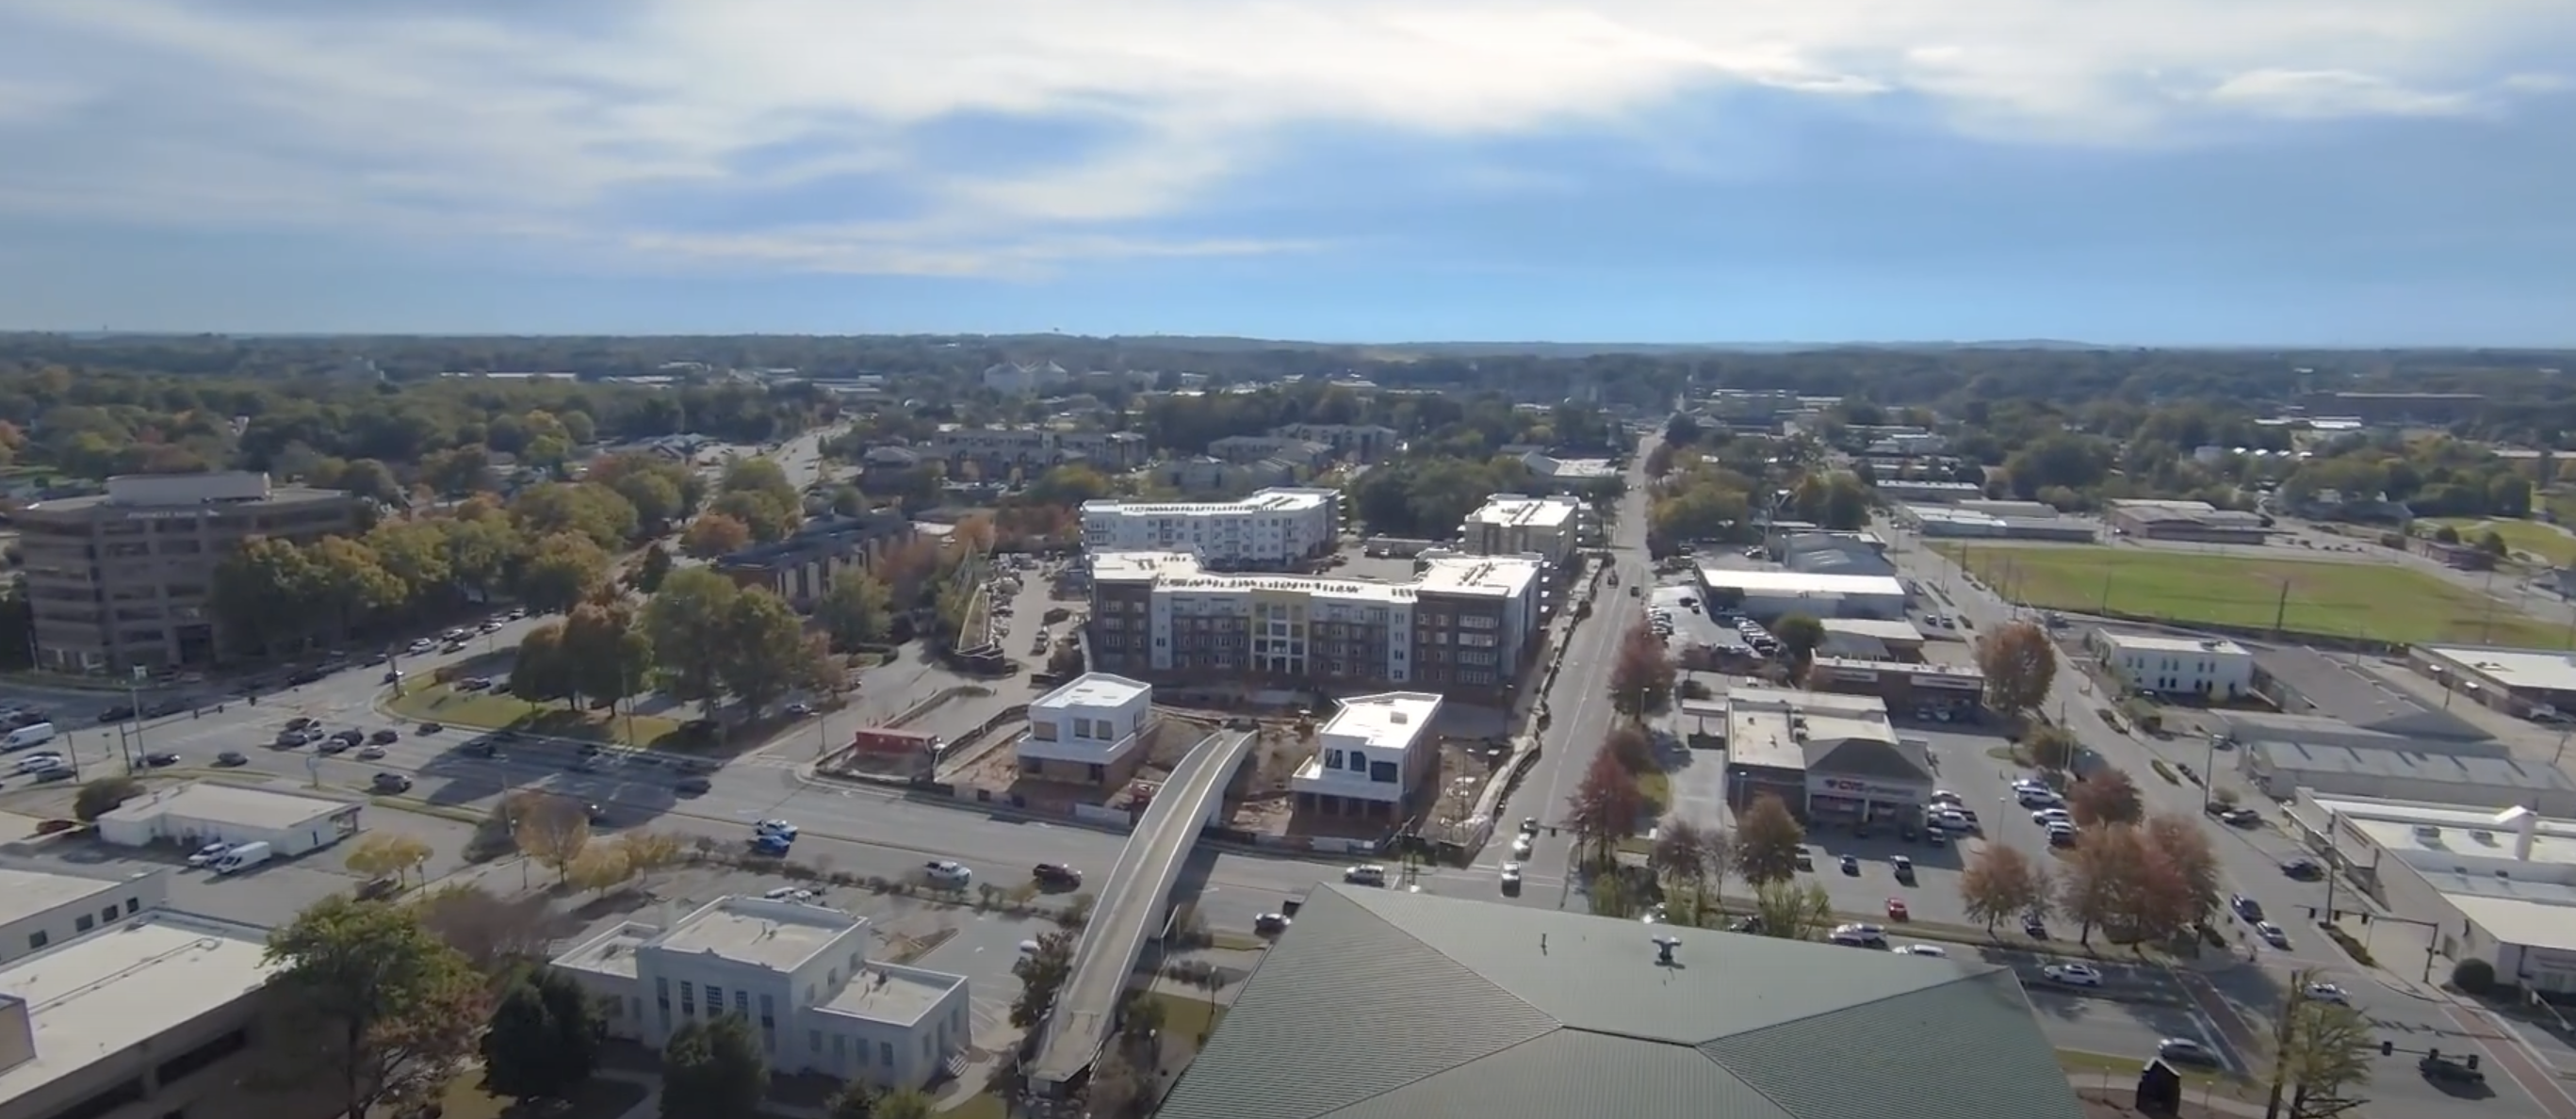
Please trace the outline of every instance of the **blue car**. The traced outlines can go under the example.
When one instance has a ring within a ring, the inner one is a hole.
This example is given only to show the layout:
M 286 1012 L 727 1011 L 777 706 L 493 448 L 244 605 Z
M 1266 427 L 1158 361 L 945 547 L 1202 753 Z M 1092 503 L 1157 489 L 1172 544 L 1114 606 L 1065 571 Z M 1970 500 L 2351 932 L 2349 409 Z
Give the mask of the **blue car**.
M 753 852 L 758 855 L 783 856 L 788 853 L 792 846 L 792 838 L 773 833 L 756 836 L 752 843 Z

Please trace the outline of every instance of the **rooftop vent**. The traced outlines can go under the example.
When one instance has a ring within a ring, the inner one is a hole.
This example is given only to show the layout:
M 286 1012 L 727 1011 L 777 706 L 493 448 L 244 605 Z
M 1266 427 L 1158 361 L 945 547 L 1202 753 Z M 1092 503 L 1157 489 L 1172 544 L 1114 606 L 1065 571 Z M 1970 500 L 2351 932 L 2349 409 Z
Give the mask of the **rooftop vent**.
M 1406 725 L 1409 721 L 1408 713 L 1401 711 L 1392 711 L 1390 715 L 1391 722 L 1395 725 Z
M 2493 831 L 2483 830 L 2473 830 L 2470 834 L 2473 840 L 2483 845 L 2490 846 L 2498 845 Z
M 2417 838 L 2423 840 L 2438 840 L 2441 836 L 2441 829 L 2434 825 L 2420 824 L 2413 827 L 2413 835 Z
M 1668 935 L 1660 935 L 1651 939 L 1657 948 L 1658 958 L 1657 962 L 1662 965 L 1676 964 L 1675 953 L 1681 942 L 1678 938 Z

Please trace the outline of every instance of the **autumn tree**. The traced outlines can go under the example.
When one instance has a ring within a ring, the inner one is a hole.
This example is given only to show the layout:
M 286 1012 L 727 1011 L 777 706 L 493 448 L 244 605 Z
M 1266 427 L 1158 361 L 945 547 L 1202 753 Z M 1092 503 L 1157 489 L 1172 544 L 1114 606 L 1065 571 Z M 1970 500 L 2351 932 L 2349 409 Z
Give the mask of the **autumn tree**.
M 410 873 L 425 865 L 435 852 L 430 844 L 418 838 L 398 833 L 372 832 L 355 844 L 344 862 L 348 869 L 373 879 L 390 878 L 399 884 L 407 883 Z
M 1990 936 L 2000 922 L 2029 914 L 2045 905 L 2049 887 L 2045 871 L 2019 849 L 1999 844 L 1985 844 L 1962 872 L 1960 886 L 1963 908 L 1969 918 L 1983 921 Z
M 2142 839 L 2176 879 L 2184 895 L 2183 923 L 2202 921 L 2217 911 L 2225 899 L 2220 862 L 2207 833 L 2193 817 L 2161 812 L 2146 819 Z
M 131 776 L 113 775 L 93 779 L 83 784 L 74 797 L 73 816 L 81 822 L 92 822 L 145 791 L 141 781 Z
M 317 903 L 271 933 L 265 958 L 279 970 L 274 984 L 289 994 L 284 1004 L 311 1018 L 304 1036 L 320 1044 L 308 1046 L 308 1058 L 328 1068 L 339 1086 L 337 1103 L 350 1115 L 368 1115 L 381 1106 L 397 1110 L 433 1098 L 474 1051 L 476 1036 L 486 1021 L 485 983 L 463 956 L 431 935 L 411 908 L 335 896 Z
M 828 682 L 824 668 L 816 662 L 821 651 L 806 641 L 802 621 L 782 599 L 764 587 L 752 587 L 734 596 L 718 630 L 723 660 L 717 667 L 717 679 L 754 714 L 792 689 L 821 687 Z
M 836 575 L 826 593 L 815 608 L 815 615 L 829 637 L 834 652 L 849 652 L 861 646 L 886 641 L 892 628 L 892 590 L 886 583 L 857 568 L 850 568 Z
M 519 569 L 517 585 L 520 600 L 537 613 L 555 613 L 569 610 L 607 582 L 613 564 L 607 551 L 588 537 L 566 531 L 538 539 Z
M 586 845 L 563 872 L 564 881 L 572 889 L 594 892 L 602 896 L 631 880 L 636 874 L 624 851 L 615 845 Z
M 531 804 L 516 822 L 513 835 L 519 853 L 558 873 L 559 883 L 569 884 L 571 869 L 583 853 L 591 837 L 587 814 L 581 807 L 558 798 L 548 797 Z
M 1653 735 L 1644 725 L 1634 722 L 1622 721 L 1615 724 L 1603 741 L 1601 750 L 1614 756 L 1625 770 L 1633 774 L 1643 774 L 1657 769 Z
M 1596 753 L 1576 791 L 1567 800 L 1567 823 L 1580 845 L 1589 846 L 1594 863 L 1606 863 L 1617 840 L 1631 833 L 1646 804 L 1634 776 L 1607 749 Z
M 2052 725 L 2041 725 L 2024 739 L 2021 747 L 2032 765 L 2045 772 L 2062 774 L 2073 768 L 2080 744 L 2073 734 L 2063 728 Z
M 753 535 L 743 522 L 721 512 L 708 512 L 696 518 L 683 534 L 681 544 L 684 553 L 694 558 L 711 559 L 741 551 L 750 545 Z
M 1044 1020 L 1058 990 L 1071 974 L 1075 934 L 1068 930 L 1052 930 L 1039 936 L 1034 950 L 1023 953 L 1012 965 L 1012 973 L 1022 982 L 1022 989 L 1011 1009 L 1009 1019 L 1014 1028 L 1032 1029 Z
M 1793 879 L 1806 837 L 1803 828 L 1778 795 L 1764 792 L 1739 816 L 1732 842 L 1735 873 L 1755 889 Z
M 2060 910 L 2083 925 L 2080 941 L 2089 944 L 2089 933 L 2098 926 L 2115 943 L 2129 944 L 2176 935 L 2194 919 L 2192 890 L 2172 861 L 2150 845 L 2139 827 L 2107 824 L 2084 832 L 2066 865 L 2060 893 Z
M 1694 884 L 1704 879 L 1708 873 L 1705 861 L 1708 851 L 1705 835 L 1696 824 L 1688 820 L 1675 819 L 1663 824 L 1658 830 L 1649 857 L 1649 866 L 1667 884 Z
M 2074 784 L 2068 791 L 2069 809 L 2078 826 L 2090 828 L 2101 825 L 2134 825 L 2144 816 L 2140 790 L 2125 771 L 2105 768 Z
M 1977 641 L 1976 658 L 1985 681 L 1987 706 L 2007 714 L 2016 714 L 2040 708 L 2045 701 L 2053 684 L 2056 662 L 2049 638 L 2041 627 L 2031 622 L 2012 622 L 1989 630 Z
M 547 899 L 540 894 L 506 899 L 474 885 L 450 884 L 428 892 L 410 906 L 422 926 L 443 943 L 461 953 L 479 973 L 495 974 L 521 961 L 541 958 L 550 940 Z
M 574 695 L 617 704 L 644 690 L 650 682 L 653 650 L 651 642 L 635 625 L 635 612 L 624 602 L 586 602 L 573 608 L 561 627 L 561 653 L 566 663 L 565 682 Z
M 676 699 L 710 706 L 722 698 L 729 618 L 741 588 L 730 579 L 710 569 L 699 567 L 675 571 L 646 605 L 642 621 L 663 686 Z
M 1676 668 L 1667 655 L 1664 643 L 1641 619 L 1622 638 L 1616 652 L 1610 682 L 1614 703 L 1619 710 L 1636 713 L 1652 710 L 1664 703 L 1671 693 L 1677 677 Z
M 1784 655 L 1793 664 L 1802 666 L 1808 663 L 1825 638 L 1824 624 L 1813 616 L 1801 613 L 1792 613 L 1781 618 L 1770 628 Z
M 628 831 L 618 836 L 615 845 L 637 878 L 649 882 L 652 874 L 678 864 L 685 855 L 680 837 L 668 833 L 644 831 Z
M 2295 1093 L 2288 1116 L 2331 1116 L 2342 1109 L 2326 1110 L 2323 1105 L 2348 1102 L 2348 1091 L 2368 1083 L 2379 1042 L 2370 1020 L 2355 1007 L 2307 998 L 2306 991 L 2324 978 L 2318 970 L 2304 969 L 2293 974 L 2286 988 L 2287 1004 L 2275 1022 L 2272 1102 L 2276 1108 L 2285 1088 Z
M 1809 940 L 1834 924 L 1830 897 L 1820 883 L 1780 880 L 1763 883 L 1754 889 L 1754 914 L 1760 935 L 1780 939 Z
M 565 627 L 559 622 L 548 622 L 529 630 L 521 639 L 512 662 L 506 687 L 511 696 L 533 704 L 541 704 L 560 699 L 570 702 L 574 699 L 572 664 L 564 652 Z

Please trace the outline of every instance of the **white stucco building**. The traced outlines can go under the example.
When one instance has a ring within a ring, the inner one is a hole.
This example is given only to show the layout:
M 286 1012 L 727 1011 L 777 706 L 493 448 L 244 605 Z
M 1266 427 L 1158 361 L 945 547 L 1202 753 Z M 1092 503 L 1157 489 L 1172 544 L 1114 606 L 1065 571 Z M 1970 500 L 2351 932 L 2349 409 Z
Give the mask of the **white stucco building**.
M 1574 497 L 1493 494 L 1461 524 L 1461 547 L 1468 553 L 1478 555 L 1539 555 L 1552 567 L 1563 567 L 1575 553 L 1588 511 L 1584 502 Z
M 809 1072 L 889 1086 L 919 1086 L 944 1071 L 970 1043 L 969 991 L 966 978 L 867 960 L 868 920 L 812 904 L 729 896 L 658 924 L 627 922 L 586 941 L 552 961 L 600 1002 L 610 1034 L 659 1048 L 685 1023 L 738 1013 L 752 1026 L 773 1071 Z
M 200 782 L 149 792 L 130 800 L 94 821 L 98 837 L 111 844 L 142 847 L 159 840 L 190 848 L 217 840 L 234 844 L 268 842 L 277 858 L 292 857 L 335 844 L 358 832 L 362 803 L 272 789 L 246 787 L 214 782 Z
M 1152 688 L 1147 684 L 1105 672 L 1087 673 L 1028 704 L 1029 729 L 1015 747 L 1021 773 L 1027 777 L 1099 786 L 1123 785 L 1145 758 L 1145 733 L 1150 716 Z
M 2391 915 L 2431 924 L 2432 947 L 2444 960 L 2484 959 L 2493 966 L 2499 981 L 2550 995 L 2576 995 L 2576 825 L 2517 807 L 2494 811 L 2399 800 L 2325 796 L 2304 789 L 2286 814 L 2292 836 L 2333 865 L 2347 868 L 2346 879 L 2372 895 Z M 2420 956 L 2425 930 L 2408 929 L 2408 946 Z M 2435 963 L 2435 980 L 2445 979 L 2449 963 Z M 2360 910 L 2361 904 L 2338 904 L 2338 910 Z
M 1332 551 L 1339 539 L 1339 494 L 1333 490 L 1272 487 L 1234 501 L 1200 502 L 1136 502 L 1108 499 L 1085 502 L 1081 510 L 1084 549 L 1095 552 L 1136 550 L 1192 553 L 1209 566 L 1240 568 L 1283 567 Z
M 0 865 L 0 965 L 109 927 L 126 918 L 161 909 L 167 899 L 168 868 L 129 872 L 102 869 L 90 874 L 66 866 Z
M 2250 650 L 2231 641 L 2123 633 L 2109 630 L 2094 630 L 2088 640 L 2104 665 L 2112 669 L 2133 689 L 2149 693 L 2230 699 L 2251 693 L 2254 659 Z
M 1438 770 L 1437 743 L 1427 732 L 1443 701 L 1439 695 L 1416 692 L 1393 692 L 1347 699 L 1319 731 L 1316 753 L 1291 776 L 1290 787 L 1299 810 L 1326 814 L 1397 818 L 1418 798 Z

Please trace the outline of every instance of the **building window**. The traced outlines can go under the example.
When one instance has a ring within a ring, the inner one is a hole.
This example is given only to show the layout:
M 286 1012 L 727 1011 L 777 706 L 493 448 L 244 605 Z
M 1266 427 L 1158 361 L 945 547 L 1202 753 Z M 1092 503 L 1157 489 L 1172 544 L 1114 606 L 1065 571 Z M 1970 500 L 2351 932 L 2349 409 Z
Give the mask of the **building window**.
M 708 1008 L 710 1017 L 720 1015 L 724 1012 L 724 991 L 720 986 L 708 985 L 705 989 Z
M 112 923 L 118 919 L 119 911 L 115 905 L 110 905 L 102 910 L 100 919 L 102 923 Z
M 692 981 L 682 981 L 680 987 L 682 1013 L 687 1016 L 694 1016 L 696 1012 L 695 1007 L 695 987 Z
M 90 931 L 96 924 L 95 919 L 84 914 L 77 918 L 75 925 L 76 933 Z
M 822 1036 L 818 1030 L 809 1030 L 809 1052 L 820 1053 L 822 1049 Z
M 772 996 L 764 993 L 760 998 L 760 1020 L 764 1029 L 774 1028 L 774 1005 Z
M 188 1050 L 161 1063 L 156 1069 L 156 1083 L 165 1087 L 248 1047 L 247 1031 L 235 1029 Z
M 895 1058 L 891 1042 L 880 1041 L 879 1045 L 880 1065 L 890 1069 L 895 1065 Z
M 40 930 L 31 934 L 28 938 L 30 950 L 36 950 L 45 947 L 49 942 L 49 935 L 46 931 Z
M 124 903 L 124 913 L 128 915 L 133 915 L 139 911 L 139 899 L 133 898 L 127 898 Z

